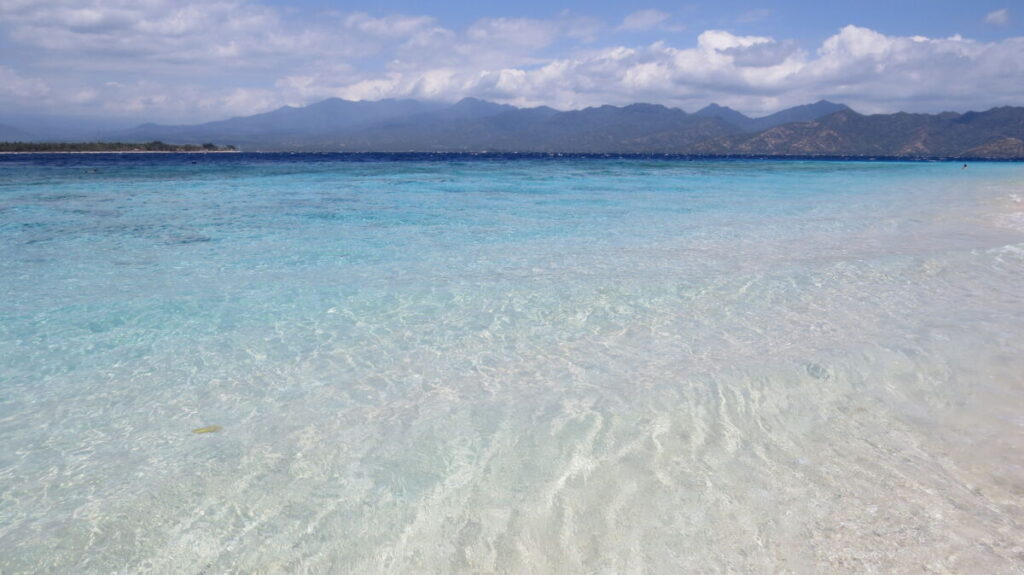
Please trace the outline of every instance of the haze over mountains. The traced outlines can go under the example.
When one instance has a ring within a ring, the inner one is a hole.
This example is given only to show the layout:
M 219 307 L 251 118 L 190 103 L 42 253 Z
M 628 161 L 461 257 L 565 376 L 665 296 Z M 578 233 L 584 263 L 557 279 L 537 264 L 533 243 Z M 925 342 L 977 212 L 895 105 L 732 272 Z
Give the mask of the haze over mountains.
M 622 107 L 604 106 L 562 112 L 548 107 L 520 108 L 469 98 L 447 105 L 410 100 L 350 101 L 333 98 L 301 108 L 285 107 L 263 114 L 191 126 L 143 125 L 125 132 L 109 134 L 108 138 L 129 141 L 160 140 L 177 143 L 223 142 L 249 149 L 278 150 L 329 150 L 394 152 L 403 151 L 471 152 L 484 151 L 627 153 L 673 153 L 711 138 L 758 131 L 792 121 L 807 121 L 847 108 L 827 101 L 790 109 L 755 120 L 728 108 L 713 105 L 691 115 L 681 110 L 653 104 L 634 104 Z
M 1024 108 L 1008 107 L 969 113 L 862 115 L 841 104 L 825 101 L 794 107 L 760 118 L 751 118 L 729 108 L 712 104 L 694 113 L 654 104 L 634 104 L 622 107 L 604 106 L 562 112 L 548 107 L 521 108 L 470 98 L 451 104 L 410 100 L 350 101 L 333 98 L 303 107 L 284 107 L 266 113 L 195 125 L 144 124 L 128 130 L 106 132 L 101 139 L 108 141 L 142 142 L 158 140 L 170 143 L 233 145 L 248 151 L 455 152 L 662 153 L 701 155 L 959 157 L 1024 158 Z M 0 126 L 0 140 L 31 139 L 27 131 L 11 126 Z
M 32 135 L 27 132 L 16 127 L 5 124 L 0 124 L 0 141 L 23 141 L 32 139 Z

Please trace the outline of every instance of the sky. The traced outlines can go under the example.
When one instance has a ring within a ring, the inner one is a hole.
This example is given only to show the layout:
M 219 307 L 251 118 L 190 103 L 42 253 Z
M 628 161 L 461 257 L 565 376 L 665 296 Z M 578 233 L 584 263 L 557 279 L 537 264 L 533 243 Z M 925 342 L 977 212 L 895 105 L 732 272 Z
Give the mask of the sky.
M 965 111 L 1024 104 L 1024 6 L 1010 0 L 809 2 L 716 0 L 707 2 L 546 0 L 421 2 L 394 0 L 336 2 L 325 0 L 0 0 L 0 109 L 5 119 L 43 115 L 192 123 L 263 112 L 285 105 L 304 105 L 330 97 L 350 99 L 410 98 L 453 102 L 468 96 L 520 106 L 548 105 L 558 109 L 651 102 L 693 111 L 713 102 L 756 116 L 823 99 L 844 103 L 863 113 Z

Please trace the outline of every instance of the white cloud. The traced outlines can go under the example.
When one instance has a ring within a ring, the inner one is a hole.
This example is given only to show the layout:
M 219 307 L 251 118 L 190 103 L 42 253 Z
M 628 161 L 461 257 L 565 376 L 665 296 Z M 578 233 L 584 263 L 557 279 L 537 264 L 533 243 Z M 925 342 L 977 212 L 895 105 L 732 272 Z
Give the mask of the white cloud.
M 353 13 L 345 18 L 344 22 L 346 27 L 377 36 L 390 37 L 406 37 L 435 26 L 435 19 L 427 16 L 413 16 L 393 15 L 382 18 L 374 18 L 365 13 Z
M 171 84 L 146 81 L 132 83 L 108 82 L 96 88 L 75 96 L 80 104 L 87 104 L 94 113 L 113 115 L 135 115 L 189 124 L 197 117 L 223 118 L 241 114 L 257 113 L 277 104 L 279 96 L 273 90 L 236 88 L 212 89 L 196 84 Z
M 815 53 L 809 53 L 793 44 L 762 36 L 739 36 L 723 31 L 705 31 L 692 48 L 677 48 L 660 42 L 641 48 L 614 47 L 581 52 L 569 58 L 554 59 L 534 68 L 506 67 L 484 70 L 446 66 L 444 74 L 431 80 L 430 97 L 474 95 L 519 105 L 545 104 L 563 108 L 651 101 L 695 109 L 713 100 L 752 113 L 770 112 L 782 107 L 810 102 L 824 97 L 842 101 L 862 111 L 927 110 L 977 108 L 1005 104 L 1020 104 L 1018 78 L 1024 75 L 1024 38 L 984 43 L 958 37 L 938 38 L 888 36 L 870 29 L 848 26 L 824 41 Z M 427 97 L 422 81 L 428 72 L 411 69 L 389 75 L 386 82 L 363 81 L 356 87 L 359 94 Z
M 754 68 L 759 67 L 774 66 L 782 63 L 800 51 L 797 44 L 791 41 L 777 42 L 773 41 L 726 49 L 725 52 L 733 57 L 733 62 L 736 66 Z
M 274 10 L 239 0 L 215 0 L 208 2 L 174 2 L 167 0 L 140 2 L 121 0 L 87 0 L 80 2 L 41 0 L 29 3 L 0 3 L 0 17 L 11 38 L 25 45 L 76 58 L 76 64 L 90 70 L 122 70 L 134 68 L 154 72 L 153 63 L 171 63 L 192 67 L 204 65 L 229 66 L 254 66 L 265 60 L 276 61 L 290 55 L 307 56 L 326 47 L 329 35 L 322 31 L 288 29 Z
M 653 29 L 669 20 L 670 15 L 664 12 L 653 9 L 646 9 L 631 13 L 624 18 L 619 28 L 620 30 L 633 31 L 640 31 Z
M 304 104 L 332 96 L 356 99 L 407 97 L 453 100 L 470 95 L 518 105 L 550 105 L 561 108 L 648 101 L 694 109 L 713 101 L 755 114 L 827 97 L 867 111 L 963 109 L 1020 103 L 1019 77 L 1024 77 L 1024 37 L 986 43 L 960 37 L 891 36 L 867 28 L 846 26 L 817 46 L 802 47 L 791 41 L 708 29 L 685 43 L 623 46 L 595 44 L 601 32 L 613 39 L 615 30 L 589 17 L 564 12 L 553 19 L 493 18 L 478 20 L 460 30 L 446 28 L 431 16 L 395 14 L 379 17 L 360 12 L 311 15 L 241 0 L 0 0 L 0 33 L 24 55 L 16 64 L 0 56 L 0 105 L 138 115 L 161 121 L 198 121 L 263 111 L 284 104 Z M 626 17 L 618 30 L 668 30 L 669 14 L 643 9 Z
M 552 22 L 542 20 L 526 19 L 497 18 L 495 19 L 482 19 L 472 24 L 466 31 L 466 39 L 478 49 L 500 47 L 505 50 L 512 48 L 524 48 L 530 50 L 538 50 L 548 46 L 555 40 L 559 32 L 558 27 Z
M 992 25 L 1003 26 L 1009 22 L 1009 13 L 1008 9 L 1000 9 L 988 13 L 985 17 L 985 22 Z
M 737 36 L 725 31 L 715 30 L 708 30 L 698 36 L 698 48 L 703 52 L 709 54 L 737 48 L 746 48 L 757 45 L 769 44 L 775 42 L 771 37 L 750 36 Z
M 50 90 L 49 86 L 41 80 L 34 78 L 27 78 L 20 75 L 12 69 L 5 66 L 0 65 L 0 103 L 6 100 L 40 99 L 45 97 L 49 94 Z

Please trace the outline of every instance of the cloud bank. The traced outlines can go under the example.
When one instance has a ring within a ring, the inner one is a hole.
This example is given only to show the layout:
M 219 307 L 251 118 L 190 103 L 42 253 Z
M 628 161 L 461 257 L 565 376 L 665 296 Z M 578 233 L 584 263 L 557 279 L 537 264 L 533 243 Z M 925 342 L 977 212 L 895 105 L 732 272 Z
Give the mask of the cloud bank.
M 0 40 L 10 47 L 0 59 L 0 105 L 24 110 L 146 116 L 164 120 L 195 121 L 264 111 L 285 104 L 303 104 L 334 96 L 350 99 L 413 98 L 452 100 L 472 96 L 518 105 L 547 105 L 564 109 L 611 103 L 654 102 L 693 110 L 714 101 L 755 115 L 823 98 L 844 102 L 863 112 L 966 110 L 1021 103 L 1019 78 L 1024 77 L 1024 37 L 985 42 L 959 37 L 894 36 L 850 24 L 815 46 L 802 46 L 786 38 L 738 35 L 724 30 L 689 31 L 667 26 L 671 16 L 655 10 L 638 10 L 611 24 L 567 12 L 550 19 L 486 18 L 459 29 L 448 28 L 432 16 L 394 14 L 382 17 L 360 12 L 299 13 L 243 0 L 181 1 L 106 1 L 8 0 L 0 4 Z M 635 45 L 622 42 L 643 30 L 664 38 Z M 998 10 L 983 17 L 992 24 L 1005 23 L 1009 13 Z

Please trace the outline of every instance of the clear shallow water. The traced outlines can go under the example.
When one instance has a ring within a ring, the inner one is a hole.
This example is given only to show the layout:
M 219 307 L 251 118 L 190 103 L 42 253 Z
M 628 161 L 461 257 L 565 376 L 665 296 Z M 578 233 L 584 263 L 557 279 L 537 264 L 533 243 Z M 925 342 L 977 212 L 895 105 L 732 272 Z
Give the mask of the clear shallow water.
M 294 156 L 0 156 L 0 573 L 112 573 L 679 573 L 1020 573 L 1024 564 L 1024 165 L 895 163 Z M 220 424 L 219 433 L 196 435 L 190 429 Z

